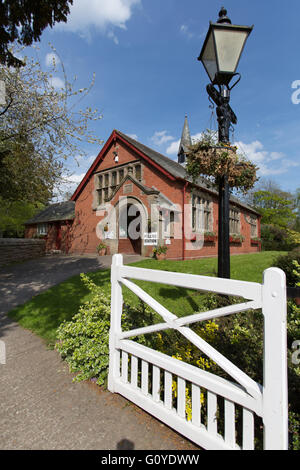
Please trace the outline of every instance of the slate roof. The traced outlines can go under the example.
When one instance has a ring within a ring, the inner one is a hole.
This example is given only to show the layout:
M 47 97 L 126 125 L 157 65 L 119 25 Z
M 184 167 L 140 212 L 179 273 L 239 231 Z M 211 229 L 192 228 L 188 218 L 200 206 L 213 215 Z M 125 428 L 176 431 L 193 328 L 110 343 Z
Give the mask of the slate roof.
M 25 225 L 29 225 L 33 224 L 51 222 L 66 220 L 71 220 L 75 218 L 75 201 L 65 201 L 67 202 L 58 203 L 50 205 L 40 212 L 37 215 L 25 222 Z

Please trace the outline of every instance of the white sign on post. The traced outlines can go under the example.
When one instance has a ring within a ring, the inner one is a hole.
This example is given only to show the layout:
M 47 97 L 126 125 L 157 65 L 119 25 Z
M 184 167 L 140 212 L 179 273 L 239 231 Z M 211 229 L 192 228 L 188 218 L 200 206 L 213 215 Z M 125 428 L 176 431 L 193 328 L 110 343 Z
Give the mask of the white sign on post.
M 153 232 L 151 233 L 145 233 L 144 236 L 144 245 L 147 246 L 156 246 L 158 243 L 158 236 L 157 232 Z

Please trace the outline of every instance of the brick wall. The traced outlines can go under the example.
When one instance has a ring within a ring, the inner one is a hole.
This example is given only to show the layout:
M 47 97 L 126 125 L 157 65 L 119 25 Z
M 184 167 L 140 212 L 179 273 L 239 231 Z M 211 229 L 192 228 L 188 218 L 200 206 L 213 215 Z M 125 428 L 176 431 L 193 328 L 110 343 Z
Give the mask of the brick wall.
M 107 216 L 107 214 L 100 215 L 95 209 L 95 189 L 94 174 L 90 179 L 76 201 L 75 214 L 75 219 L 70 232 L 70 253 L 95 253 L 100 240 L 97 235 L 96 230 L 97 224 Z M 173 181 L 146 161 L 141 160 L 143 166 L 141 183 L 149 188 L 154 187 L 166 196 L 173 204 L 182 207 L 190 202 L 190 187 L 186 190 L 185 200 L 183 200 L 184 190 L 184 181 Z M 168 246 L 167 259 L 190 259 L 217 255 L 218 247 L 217 239 L 212 243 L 205 243 L 200 249 L 196 249 L 187 239 L 185 245 L 182 239 L 171 239 Z M 114 145 L 108 148 L 103 159 L 95 169 L 95 173 L 101 171 L 114 168 L 129 163 L 136 162 L 141 159 L 136 153 L 121 142 L 118 142 L 118 151 L 119 159 L 117 166 L 114 160 Z M 231 254 L 250 253 L 260 251 L 260 246 L 252 246 L 250 238 L 250 227 L 245 218 L 247 211 L 240 207 L 241 217 L 241 234 L 246 238 L 241 244 L 231 244 L 230 248 Z M 150 210 L 152 198 L 146 194 L 136 185 L 130 183 L 131 189 L 126 195 L 129 199 L 135 199 L 143 205 L 150 216 Z M 132 247 L 129 241 L 116 241 L 104 240 L 108 246 L 111 254 L 118 252 L 132 252 Z M 212 229 L 217 235 L 218 231 L 218 199 L 216 195 L 211 194 L 212 206 L 213 213 L 212 218 L 213 224 Z M 119 199 L 124 195 L 124 189 L 122 186 L 109 204 L 117 208 Z M 152 247 L 146 247 L 142 247 L 142 256 L 152 256 Z M 258 226 L 258 237 L 261 231 Z
M 40 257 L 45 255 L 45 240 L 25 239 L 13 239 L 5 238 L 0 240 L 0 267 L 2 267 L 12 263 Z

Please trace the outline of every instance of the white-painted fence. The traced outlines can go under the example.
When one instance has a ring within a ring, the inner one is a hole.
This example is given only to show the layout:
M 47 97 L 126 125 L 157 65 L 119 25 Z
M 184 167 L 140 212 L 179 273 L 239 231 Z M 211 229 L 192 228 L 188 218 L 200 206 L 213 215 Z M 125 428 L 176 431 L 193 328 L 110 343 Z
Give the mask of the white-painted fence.
M 286 295 L 285 274 L 277 268 L 270 268 L 264 272 L 263 284 L 138 268 L 123 265 L 122 255 L 114 255 L 111 272 L 111 287 L 112 291 L 110 343 L 109 390 L 114 393 L 119 393 L 203 448 L 216 450 L 231 449 L 254 450 L 254 421 L 259 418 L 263 424 L 264 442 L 264 450 L 284 450 L 288 448 L 287 352 L 286 327 Z M 249 309 L 262 309 L 264 320 L 264 384 L 259 385 L 185 325 L 248 310 Z M 241 297 L 247 301 L 222 308 L 179 318 L 166 309 L 131 280 L 140 280 Z M 165 330 L 174 328 L 201 350 L 233 378 L 234 382 L 229 381 L 139 344 L 129 339 L 144 334 Z M 122 285 L 127 287 L 161 316 L 164 322 L 127 332 L 122 332 L 121 321 L 123 300 L 122 293 Z M 187 388 L 191 395 L 192 419 L 187 419 L 186 406 L 186 392 Z M 237 443 L 237 427 L 242 430 L 242 439 Z M 222 431 L 218 426 L 218 418 L 223 412 Z M 175 401 L 173 386 L 175 380 L 177 384 Z

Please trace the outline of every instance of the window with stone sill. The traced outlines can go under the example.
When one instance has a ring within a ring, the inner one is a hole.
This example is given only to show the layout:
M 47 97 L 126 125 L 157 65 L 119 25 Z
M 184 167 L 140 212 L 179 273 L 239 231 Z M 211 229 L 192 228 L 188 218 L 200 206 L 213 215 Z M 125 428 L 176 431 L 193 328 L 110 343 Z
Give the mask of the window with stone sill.
M 132 175 L 137 180 L 141 181 L 142 175 L 142 165 L 138 164 L 137 165 L 129 164 L 121 168 L 117 168 L 114 170 L 109 170 L 97 176 L 97 180 L 95 184 L 95 188 L 98 194 L 98 205 L 108 201 L 109 198 L 118 185 L 122 182 L 126 174 Z
M 142 178 L 141 171 L 141 165 L 136 165 L 135 168 L 135 178 L 139 181 L 141 181 L 141 176 Z
M 174 238 L 174 233 L 175 215 L 174 211 L 170 211 L 161 215 L 161 217 L 163 221 L 164 233 L 164 237 L 170 238 Z
M 250 222 L 249 220 L 250 226 L 251 238 L 256 238 L 258 236 L 257 221 L 257 217 L 255 216 L 250 216 Z
M 192 195 L 192 230 L 197 232 L 203 231 L 207 232 L 212 230 L 212 210 L 211 201 L 203 197 L 196 195 Z
M 110 189 L 106 188 L 104 190 L 103 199 L 104 197 L 104 202 L 107 202 L 109 197 L 109 190 Z
M 231 208 L 229 212 L 229 228 L 230 234 L 240 234 L 240 213 L 237 209 L 233 209 Z
M 122 170 L 119 170 L 119 183 L 123 180 L 124 176 L 124 169 L 120 169 Z

